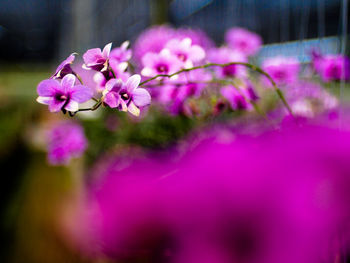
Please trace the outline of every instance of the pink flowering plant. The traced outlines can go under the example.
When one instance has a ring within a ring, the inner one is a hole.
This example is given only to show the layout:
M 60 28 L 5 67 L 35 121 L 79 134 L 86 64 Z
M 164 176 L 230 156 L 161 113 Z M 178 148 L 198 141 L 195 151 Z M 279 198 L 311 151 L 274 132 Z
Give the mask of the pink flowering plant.
M 125 127 L 141 127 L 143 121 L 147 122 L 147 116 L 161 116 L 165 120 L 176 123 L 175 118 L 186 118 L 193 121 L 184 132 L 180 131 L 181 137 L 195 124 L 195 119 L 205 123 L 220 116 L 231 118 L 245 118 L 245 116 L 254 116 L 275 125 L 287 116 L 294 118 L 298 116 L 307 117 L 314 117 L 323 112 L 334 110 L 338 104 L 337 98 L 322 87 L 322 82 L 339 81 L 346 81 L 350 79 L 350 69 L 349 58 L 339 55 L 321 55 L 314 51 L 309 68 L 321 77 L 319 84 L 306 76 L 298 59 L 293 57 L 269 57 L 262 60 L 261 66 L 250 63 L 253 57 L 256 62 L 263 42 L 260 36 L 243 28 L 232 28 L 227 31 L 224 45 L 216 47 L 207 35 L 200 30 L 182 29 L 175 29 L 168 26 L 157 26 L 143 32 L 132 46 L 127 40 L 115 48 L 111 42 L 102 48 L 91 48 L 82 55 L 82 62 L 79 67 L 78 53 L 73 53 L 59 65 L 51 77 L 39 83 L 37 90 L 39 103 L 48 105 L 50 112 L 60 112 L 67 113 L 72 117 L 80 112 L 93 112 L 103 107 L 107 113 L 108 130 L 121 131 L 118 127 L 123 127 L 131 143 L 141 141 L 145 144 L 141 128 L 135 136 Z M 127 112 L 133 117 L 129 118 L 120 115 L 108 116 L 117 112 Z M 118 118 L 114 125 L 111 120 Z M 86 76 L 92 76 L 89 81 Z M 155 146 L 151 141 L 150 146 Z M 279 117 L 275 118 L 277 112 Z
M 315 51 L 310 54 L 310 61 L 301 63 L 298 58 L 282 54 L 272 57 L 263 57 L 263 42 L 261 36 L 242 28 L 228 29 L 223 45 L 215 46 L 208 36 L 200 30 L 176 29 L 169 26 L 155 26 L 143 32 L 134 43 L 124 42 L 116 47 L 111 43 L 101 48 L 91 48 L 81 55 L 72 53 L 44 80 L 37 85 L 38 102 L 47 106 L 43 114 L 52 124 L 44 136 L 48 162 L 52 165 L 66 165 L 76 172 L 76 167 L 82 168 L 85 175 L 74 179 L 75 192 L 66 199 L 56 219 L 68 247 L 90 262 L 112 262 L 265 263 L 286 262 L 294 263 L 347 262 L 350 250 L 349 162 L 350 150 L 350 127 L 348 119 L 349 111 L 339 107 L 341 103 L 332 85 L 343 84 L 350 80 L 349 57 L 337 54 L 321 54 Z

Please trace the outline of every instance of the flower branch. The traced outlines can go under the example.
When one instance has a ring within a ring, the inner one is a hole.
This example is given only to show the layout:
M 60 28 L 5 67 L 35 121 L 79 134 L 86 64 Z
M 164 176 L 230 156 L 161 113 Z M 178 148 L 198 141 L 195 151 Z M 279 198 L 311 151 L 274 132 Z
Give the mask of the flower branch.
M 268 73 L 261 69 L 261 68 L 251 64 L 243 62 L 232 62 L 223 64 L 213 63 L 208 63 L 204 65 L 197 66 L 189 68 L 184 68 L 172 74 L 159 74 L 144 81 L 140 83 L 140 87 L 160 77 L 165 77 L 170 78 L 175 76 L 184 72 L 187 72 L 198 69 L 204 69 L 215 66 L 221 67 L 225 67 L 235 65 L 239 65 L 244 66 L 263 75 L 268 78 L 278 96 L 290 114 L 293 116 L 293 113 L 282 91 L 278 88 L 276 83 Z

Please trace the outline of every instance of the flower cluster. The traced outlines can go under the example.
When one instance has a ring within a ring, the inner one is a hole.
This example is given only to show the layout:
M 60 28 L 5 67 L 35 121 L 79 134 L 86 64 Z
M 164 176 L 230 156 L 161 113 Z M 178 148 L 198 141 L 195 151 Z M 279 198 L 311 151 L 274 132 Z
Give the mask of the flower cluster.
M 230 105 L 232 110 L 237 110 L 252 109 L 251 102 L 255 102 L 258 98 L 255 90 L 248 78 L 248 71 L 246 66 L 234 64 L 225 66 L 218 66 L 212 69 L 204 69 L 200 67 L 208 63 L 217 64 L 225 64 L 234 62 L 243 63 L 248 63 L 249 57 L 256 55 L 262 45 L 262 41 L 260 37 L 254 33 L 240 28 L 233 28 L 226 33 L 227 45 L 217 48 L 216 49 L 209 39 L 203 32 L 196 30 L 184 30 L 180 29 L 176 30 L 167 26 L 160 26 L 151 28 L 142 34 L 136 42 L 134 49 L 140 70 L 142 76 L 147 77 L 162 75 L 145 85 L 160 88 L 152 90 L 152 95 L 157 103 L 158 102 L 173 114 L 191 114 L 196 111 L 192 104 L 187 102 L 194 98 L 200 98 L 204 90 L 208 91 L 207 93 L 222 97 L 222 101 L 226 104 Z M 227 80 L 231 83 L 225 83 L 221 91 L 217 92 L 217 86 L 220 85 L 220 80 Z M 240 82 L 232 82 L 238 78 L 243 80 Z M 175 74 L 180 71 L 186 71 L 185 73 L 179 74 Z M 237 106 L 235 101 L 243 101 Z M 192 72 L 188 71 L 192 68 L 197 68 Z M 248 90 L 246 83 L 250 83 Z M 216 105 L 211 110 L 215 111 Z
M 47 141 L 48 159 L 50 164 L 55 165 L 68 164 L 71 159 L 75 157 L 80 157 L 84 152 L 87 147 L 87 140 L 84 134 L 84 130 L 79 124 L 69 121 L 63 121 L 55 124 L 50 130 L 47 135 Z
M 61 111 L 69 111 L 71 115 L 82 110 L 94 110 L 102 105 L 122 111 L 126 111 L 138 117 L 143 107 L 150 105 L 152 96 L 154 102 L 174 115 L 183 114 L 189 116 L 202 113 L 198 102 L 205 96 L 210 98 L 214 105 L 208 105 L 210 114 L 217 114 L 223 109 L 229 109 L 237 111 L 257 109 L 261 95 L 261 87 L 274 88 L 291 115 L 292 109 L 283 97 L 282 90 L 286 93 L 293 92 L 301 86 L 305 77 L 301 71 L 301 66 L 297 58 L 280 56 L 274 57 L 269 57 L 263 60 L 260 68 L 254 65 L 249 64 L 249 60 L 258 54 L 263 42 L 260 36 L 243 28 L 231 28 L 226 32 L 224 45 L 216 48 L 212 41 L 201 30 L 183 29 L 175 29 L 168 26 L 155 26 L 142 33 L 134 44 L 133 49 L 129 49 L 129 42 L 125 41 L 120 47 L 112 49 L 112 43 L 107 44 L 103 49 L 95 48 L 87 50 L 83 55 L 83 69 L 94 71 L 93 84 L 88 87 L 83 85 L 83 80 L 73 69 L 72 65 L 77 53 L 72 54 L 60 64 L 50 79 L 42 81 L 38 86 L 38 102 L 49 105 L 49 110 L 53 112 Z M 340 55 L 322 55 L 314 51 L 312 65 L 315 72 L 319 74 L 324 82 L 344 80 L 350 80 L 350 59 Z M 96 104 L 88 109 L 80 109 L 78 105 L 91 99 L 95 100 Z M 258 80 L 250 74 L 249 68 L 262 73 L 262 77 Z M 304 103 L 305 111 L 311 111 L 310 107 Z M 301 105 L 297 104 L 297 113 L 301 111 Z M 313 99 L 322 101 L 324 95 Z M 207 109 L 203 114 L 207 114 Z
M 324 56 L 314 51 L 312 55 L 313 55 L 313 65 L 315 70 L 321 77 L 324 82 L 337 81 L 343 80 L 348 81 L 350 80 L 350 58 L 339 55 L 326 55 Z
M 40 96 L 36 100 L 40 103 L 48 105 L 51 112 L 65 111 L 76 112 L 79 108 L 79 104 L 87 101 L 91 99 L 92 95 L 92 91 L 88 87 L 81 85 L 76 85 L 76 76 L 72 74 L 68 74 L 63 77 L 61 83 L 56 79 L 52 79 L 44 80 L 38 84 L 37 91 Z M 60 76 L 60 70 L 57 75 L 54 76 Z
M 95 83 L 95 87 L 88 87 L 83 85 L 83 79 L 73 70 L 71 66 L 75 59 L 76 53 L 72 54 L 59 65 L 52 77 L 39 83 L 37 90 L 39 96 L 36 100 L 40 103 L 48 105 L 50 112 L 67 111 L 73 114 L 79 111 L 79 103 L 83 103 L 92 99 L 97 101 L 96 105 L 88 110 L 93 110 L 102 105 L 108 106 L 112 108 L 116 108 L 122 111 L 127 111 L 136 116 L 140 115 L 140 108 L 150 104 L 151 98 L 147 90 L 138 88 L 140 81 L 140 76 L 136 74 L 132 76 L 127 71 L 129 61 L 132 55 L 132 51 L 128 48 L 129 42 L 125 41 L 121 46 L 111 50 L 112 43 L 107 44 L 103 49 L 95 48 L 87 50 L 83 55 L 84 64 L 82 65 L 83 69 L 96 71 L 93 78 Z M 94 94 L 100 98 L 93 98 Z
M 164 25 L 151 27 L 140 35 L 131 49 L 127 40 L 118 47 L 112 49 L 112 43 L 107 44 L 103 49 L 95 48 L 87 50 L 82 57 L 82 66 L 77 69 L 75 62 L 77 54 L 73 52 L 59 65 L 51 77 L 40 82 L 37 87 L 38 97 L 37 102 L 48 105 L 50 112 L 68 112 L 71 117 L 81 111 L 93 111 L 101 107 L 108 107 L 117 111 L 128 112 L 134 116 L 139 116 L 144 108 L 152 103 L 160 112 L 199 118 L 205 120 L 217 115 L 228 116 L 232 112 L 238 112 L 237 116 L 254 111 L 268 120 L 276 113 L 280 114 L 276 121 L 283 120 L 286 115 L 312 118 L 325 112 L 333 111 L 338 105 L 338 99 L 322 87 L 323 82 L 350 81 L 350 59 L 342 55 L 324 55 L 314 51 L 311 63 L 303 65 L 294 57 L 277 56 L 257 59 L 263 42 L 260 36 L 243 28 L 230 28 L 225 35 L 225 42 L 220 46 L 215 46 L 213 41 L 202 31 L 190 29 L 177 29 Z M 277 94 L 281 103 L 272 100 L 271 93 Z M 253 60 L 261 62 L 261 66 L 248 63 Z M 310 76 L 311 71 L 317 73 L 321 79 Z M 84 102 L 87 108 L 80 108 Z M 86 78 L 87 74 L 91 74 L 91 78 Z M 260 75 L 252 74 L 253 70 Z
M 102 117 L 106 125 L 92 124 L 87 135 L 96 135 L 90 145 L 104 137 L 100 147 L 91 146 L 98 155 L 101 149 L 108 152 L 94 168 L 89 171 L 92 176 L 86 189 L 76 205 L 72 204 L 62 217 L 62 224 L 71 241 L 86 255 L 119 262 L 153 262 L 226 263 L 231 262 L 254 263 L 295 262 L 308 263 L 345 261 L 349 248 L 349 186 L 350 125 L 338 118 L 344 111 L 338 109 L 338 98 L 323 87 L 324 83 L 350 81 L 350 59 L 342 55 L 326 55 L 313 52 L 311 62 L 302 64 L 293 56 L 258 57 L 264 41 L 256 34 L 240 27 L 227 30 L 222 46 L 216 46 L 202 31 L 189 29 L 176 29 L 169 26 L 155 26 L 142 33 L 130 49 L 128 40 L 112 50 L 111 42 L 103 48 L 88 49 L 82 56 L 82 66 L 77 70 L 74 64 L 77 54 L 73 53 L 61 63 L 50 78 L 42 81 L 37 86 L 38 102 L 48 105 L 49 111 L 68 113 L 72 116 L 81 111 L 93 111 L 101 107 L 109 108 Z M 48 160 L 52 165 L 68 164 L 71 158 L 81 156 L 88 146 L 82 127 L 74 121 L 57 123 L 48 134 Z M 172 144 L 172 151 L 148 154 L 137 146 L 145 141 L 154 149 L 156 144 L 147 139 L 156 137 L 163 142 L 175 134 L 172 142 L 196 125 L 197 129 L 190 141 L 182 138 L 180 143 Z M 143 109 L 152 103 L 157 111 L 149 110 L 149 118 L 125 118 L 115 112 L 127 112 L 134 116 L 140 116 Z M 92 81 L 87 81 L 81 72 L 90 72 Z M 221 126 L 210 126 L 207 133 L 201 130 L 217 121 Z M 81 109 L 81 104 L 90 102 L 92 106 Z M 252 65 L 249 61 L 261 61 L 260 65 Z M 162 131 L 170 131 L 167 138 Z M 160 125 L 152 130 L 149 125 Z M 133 146 L 125 145 L 131 141 Z M 339 129 L 340 123 L 345 129 Z

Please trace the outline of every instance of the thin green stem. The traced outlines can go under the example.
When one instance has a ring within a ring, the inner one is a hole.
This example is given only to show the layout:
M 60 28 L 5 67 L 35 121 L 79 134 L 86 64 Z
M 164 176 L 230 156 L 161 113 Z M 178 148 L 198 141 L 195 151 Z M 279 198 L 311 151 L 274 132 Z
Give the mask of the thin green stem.
M 76 110 L 78 111 L 73 112 L 69 112 L 69 114 L 71 117 L 75 116 L 78 112 L 89 111 L 94 111 L 98 109 L 102 104 L 102 103 L 103 102 L 98 100 L 96 104 L 93 106 L 89 108 L 84 108 Z
M 109 65 L 108 64 L 108 69 L 109 69 L 113 76 L 113 78 L 117 78 L 115 73 L 111 66 Z
M 82 79 L 80 75 L 75 72 L 74 73 L 74 74 L 82 85 L 84 85 Z M 93 97 L 91 99 L 95 101 L 96 102 L 100 101 L 99 100 Z
M 154 80 L 160 77 L 165 77 L 170 78 L 181 73 L 186 72 L 187 72 L 198 69 L 203 69 L 215 66 L 222 67 L 226 67 L 232 65 L 239 65 L 244 66 L 263 75 L 268 78 L 278 96 L 288 111 L 292 116 L 294 116 L 292 111 L 289 105 L 284 96 L 283 92 L 278 88 L 276 83 L 269 74 L 259 67 L 256 66 L 248 63 L 242 62 L 232 62 L 223 64 L 214 63 L 210 63 L 203 65 L 197 66 L 190 68 L 185 68 L 178 71 L 172 74 L 159 74 L 144 81 L 140 83 L 140 86 L 142 86 L 153 80 Z
M 82 79 L 80 75 L 75 72 L 74 73 L 75 75 L 81 84 L 84 85 Z

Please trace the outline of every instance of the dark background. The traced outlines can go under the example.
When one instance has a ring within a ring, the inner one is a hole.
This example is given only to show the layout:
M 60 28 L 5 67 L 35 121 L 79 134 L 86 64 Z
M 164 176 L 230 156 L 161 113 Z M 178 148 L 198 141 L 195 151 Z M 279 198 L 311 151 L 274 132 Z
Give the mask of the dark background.
M 218 43 L 222 42 L 225 29 L 235 26 L 241 26 L 257 32 L 263 37 L 265 43 L 273 43 L 314 38 L 321 38 L 327 36 L 339 36 L 343 30 L 341 21 L 342 17 L 342 0 L 171 0 L 35 0 L 0 0 L 0 61 L 41 61 L 45 62 L 63 58 L 73 50 L 80 52 L 87 48 L 94 46 L 102 46 L 106 43 L 112 41 L 118 44 L 126 39 L 134 40 L 140 32 L 152 24 L 169 23 L 176 26 L 185 26 L 201 28 Z

